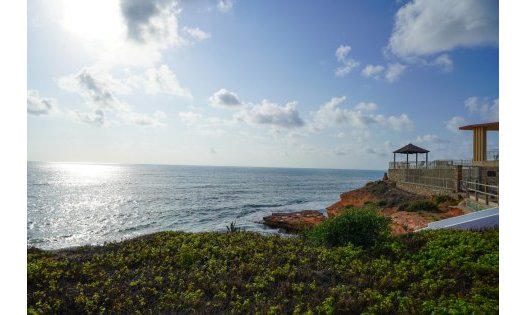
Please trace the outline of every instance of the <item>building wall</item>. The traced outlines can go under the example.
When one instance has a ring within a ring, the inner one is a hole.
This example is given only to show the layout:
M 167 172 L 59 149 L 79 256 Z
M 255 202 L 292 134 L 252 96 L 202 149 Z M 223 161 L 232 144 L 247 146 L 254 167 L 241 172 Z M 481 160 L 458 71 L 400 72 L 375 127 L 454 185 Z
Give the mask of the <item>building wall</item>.
M 453 166 L 437 168 L 402 169 L 389 169 L 388 179 L 395 182 L 397 187 L 403 190 L 417 194 L 429 196 L 427 195 L 447 194 L 456 197 L 456 195 L 459 190 L 459 183 L 462 177 L 462 166 Z
M 409 183 L 403 182 L 397 182 L 396 187 L 405 191 L 420 195 L 426 196 L 439 195 L 448 195 L 454 198 L 458 197 L 456 192 L 451 189 L 442 188 L 433 186 L 427 186 L 420 184 Z

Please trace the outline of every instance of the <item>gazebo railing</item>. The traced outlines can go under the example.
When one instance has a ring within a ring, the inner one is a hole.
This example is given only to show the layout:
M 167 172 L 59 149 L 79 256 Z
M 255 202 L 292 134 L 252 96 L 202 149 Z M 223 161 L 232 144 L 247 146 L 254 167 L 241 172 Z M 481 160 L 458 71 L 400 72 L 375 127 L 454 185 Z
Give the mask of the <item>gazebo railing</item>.
M 421 161 L 415 162 L 416 161 L 402 162 L 389 162 L 389 169 L 403 169 L 410 168 L 408 169 L 435 168 L 448 168 L 454 166 L 460 165 L 465 166 L 472 166 L 472 160 L 436 160 L 426 163 L 425 161 Z
M 416 161 L 412 161 L 408 162 L 389 162 L 389 168 L 393 169 L 410 168 L 422 168 L 426 166 L 426 162 L 425 161 L 421 161 L 415 162 Z

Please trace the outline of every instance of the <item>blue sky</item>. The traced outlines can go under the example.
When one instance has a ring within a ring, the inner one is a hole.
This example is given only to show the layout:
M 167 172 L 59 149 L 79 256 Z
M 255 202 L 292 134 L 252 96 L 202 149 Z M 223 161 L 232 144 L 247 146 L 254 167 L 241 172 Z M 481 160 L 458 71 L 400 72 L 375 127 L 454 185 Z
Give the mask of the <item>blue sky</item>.
M 431 150 L 430 159 L 471 158 L 471 133 L 457 131 L 460 125 L 498 120 L 499 96 L 498 0 L 403 1 L 183 1 L 107 1 L 32 1 L 28 3 L 27 46 L 27 160 L 114 163 L 136 163 L 385 169 L 392 158 L 392 151 L 410 142 Z M 498 133 L 490 133 L 489 149 L 498 148 Z

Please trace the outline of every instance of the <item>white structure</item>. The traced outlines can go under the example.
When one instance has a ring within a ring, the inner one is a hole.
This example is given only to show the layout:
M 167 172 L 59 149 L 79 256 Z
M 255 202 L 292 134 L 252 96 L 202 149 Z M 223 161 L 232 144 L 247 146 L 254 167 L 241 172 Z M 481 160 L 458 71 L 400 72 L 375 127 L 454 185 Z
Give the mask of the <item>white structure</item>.
M 463 229 L 465 230 L 491 228 L 495 227 L 499 225 L 499 208 L 490 208 L 492 209 L 483 210 L 475 212 L 442 220 L 429 223 L 427 227 L 419 230 L 446 229 L 444 228 L 455 229 Z

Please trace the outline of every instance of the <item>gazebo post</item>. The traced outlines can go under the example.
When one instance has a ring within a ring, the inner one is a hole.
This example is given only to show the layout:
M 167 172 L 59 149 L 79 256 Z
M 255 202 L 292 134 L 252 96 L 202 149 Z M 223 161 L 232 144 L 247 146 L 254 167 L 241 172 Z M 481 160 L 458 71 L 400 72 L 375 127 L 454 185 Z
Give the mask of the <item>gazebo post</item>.
M 418 167 L 418 153 L 416 153 L 416 167 Z
M 406 168 L 409 168 L 408 158 L 409 154 L 407 152 L 406 154 Z
M 426 153 L 426 166 L 428 166 L 428 153 Z

